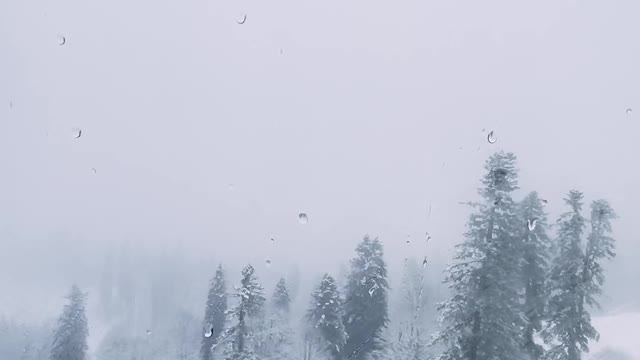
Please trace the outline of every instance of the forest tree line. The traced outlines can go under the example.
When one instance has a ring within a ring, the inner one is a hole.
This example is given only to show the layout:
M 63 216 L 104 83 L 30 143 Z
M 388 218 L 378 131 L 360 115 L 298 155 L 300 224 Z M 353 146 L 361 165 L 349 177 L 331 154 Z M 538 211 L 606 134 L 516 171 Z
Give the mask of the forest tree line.
M 225 268 L 219 264 L 210 282 L 202 319 L 185 316 L 174 324 L 172 340 L 157 344 L 154 351 L 149 351 L 152 334 L 146 338 L 106 337 L 95 352 L 96 360 L 294 360 L 568 360 L 582 360 L 590 341 L 598 340 L 598 333 L 591 323 L 591 311 L 597 307 L 604 280 L 603 262 L 615 256 L 611 222 L 617 216 L 606 200 L 593 200 L 586 211 L 582 192 L 571 190 L 564 199 L 565 210 L 552 225 L 547 218 L 547 202 L 534 191 L 517 201 L 513 194 L 519 189 L 516 157 L 511 153 L 497 152 L 487 160 L 479 189 L 480 200 L 469 204 L 473 208 L 462 239 L 456 246 L 456 254 L 445 272 L 444 282 L 449 290 L 448 299 L 438 305 L 438 327 L 432 327 L 427 319 L 428 288 L 425 284 L 425 272 L 429 271 L 426 257 L 421 263 L 407 258 L 400 288 L 402 295 L 400 306 L 402 316 L 390 323 L 390 289 L 382 241 L 366 236 L 357 246 L 344 282 L 329 273 L 323 275 L 308 298 L 308 306 L 301 319 L 292 315 L 290 289 L 285 278 L 279 280 L 273 292 L 266 292 L 251 264 L 242 269 L 240 285 L 229 287 Z M 51 336 L 45 341 L 16 354 L 15 359 L 87 360 L 88 321 L 86 314 L 86 295 L 75 285 Z M 0 339 L 4 330 L 8 334 L 11 323 L 0 321 Z M 0 341 L 0 355 L 10 347 Z

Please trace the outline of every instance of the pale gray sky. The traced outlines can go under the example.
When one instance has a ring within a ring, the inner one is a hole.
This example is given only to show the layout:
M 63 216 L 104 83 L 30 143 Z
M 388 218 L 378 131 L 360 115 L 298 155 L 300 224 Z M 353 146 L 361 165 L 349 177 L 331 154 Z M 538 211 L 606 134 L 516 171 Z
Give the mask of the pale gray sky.
M 640 124 L 640 3 L 636 1 L 555 0 L 523 1 L 238 0 L 153 1 L 7 0 L 0 2 L 0 226 L 0 288 L 16 286 L 15 303 L 29 302 L 26 289 L 45 288 L 41 276 L 57 278 L 62 285 L 81 276 L 61 254 L 99 254 L 111 245 L 128 241 L 150 250 L 169 251 L 237 263 L 273 261 L 272 272 L 286 272 L 295 261 L 305 270 L 336 272 L 365 233 L 382 238 L 390 265 L 398 269 L 404 256 L 427 254 L 442 264 L 450 259 L 452 245 L 460 241 L 468 211 L 457 202 L 473 200 L 486 156 L 497 150 L 514 151 L 519 158 L 522 190 L 538 190 L 548 201 L 553 219 L 562 210 L 562 196 L 573 187 L 585 191 L 587 199 L 608 198 L 621 217 L 614 225 L 620 253 L 613 267 L 618 283 L 639 270 L 633 257 L 640 255 L 635 220 L 640 199 L 640 172 L 637 167 Z M 307 212 L 310 224 L 297 224 L 297 213 Z M 498 142 L 488 145 L 485 135 L 494 129 Z M 424 232 L 433 234 L 428 250 L 424 246 Z M 80 266 L 89 269 L 99 261 L 93 258 Z M 73 128 L 82 128 L 82 138 L 74 139 Z M 59 36 L 66 36 L 66 45 L 58 46 Z M 235 23 L 246 13 L 246 24 Z M 408 233 L 414 241 L 406 246 Z

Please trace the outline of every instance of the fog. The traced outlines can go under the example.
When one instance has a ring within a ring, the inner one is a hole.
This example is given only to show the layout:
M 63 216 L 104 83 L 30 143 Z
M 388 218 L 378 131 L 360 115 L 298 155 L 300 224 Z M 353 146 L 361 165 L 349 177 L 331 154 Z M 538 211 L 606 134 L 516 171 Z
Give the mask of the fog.
M 632 279 L 640 270 L 635 224 L 640 200 L 640 175 L 636 158 L 640 151 L 640 51 L 639 2 L 586 0 L 522 2 L 504 1 L 253 1 L 28 1 L 10 0 L 0 3 L 0 224 L 0 316 L 35 323 L 58 318 L 70 285 L 76 284 L 89 294 L 90 349 L 102 331 L 97 299 L 107 263 L 125 261 L 135 286 L 146 286 L 148 277 L 174 276 L 175 301 L 201 317 L 209 280 L 220 262 L 226 266 L 230 285 L 239 281 L 241 268 L 251 262 L 269 294 L 280 277 L 300 276 L 301 287 L 294 303 L 302 310 L 322 273 L 346 272 L 355 248 L 366 233 L 383 241 L 391 289 L 398 288 L 404 257 L 429 258 L 428 282 L 437 288 L 457 243 L 462 242 L 470 209 L 460 202 L 476 201 L 485 160 L 496 151 L 515 152 L 520 170 L 518 200 L 534 189 L 548 202 L 550 224 L 566 209 L 562 199 L 571 188 L 585 192 L 586 200 L 607 199 L 620 217 L 613 222 L 617 256 L 607 266 L 602 312 L 638 311 L 640 290 Z M 308 214 L 308 224 L 299 224 L 298 213 Z M 496 143 L 486 142 L 489 131 L 495 131 Z

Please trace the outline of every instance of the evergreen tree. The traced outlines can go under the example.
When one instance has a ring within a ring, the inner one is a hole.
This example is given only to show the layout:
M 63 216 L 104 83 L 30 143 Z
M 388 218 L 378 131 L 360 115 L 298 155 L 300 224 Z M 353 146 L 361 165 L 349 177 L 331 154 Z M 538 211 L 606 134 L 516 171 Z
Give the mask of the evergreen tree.
M 242 271 L 241 287 L 237 288 L 234 296 L 238 302 L 236 306 L 230 313 L 231 317 L 236 321 L 235 325 L 228 329 L 226 335 L 230 341 L 228 343 L 226 356 L 227 360 L 252 360 L 259 359 L 255 349 L 262 345 L 255 341 L 254 332 L 258 332 L 260 329 L 265 299 L 262 286 L 257 281 L 254 268 L 248 264 Z
M 291 302 L 285 280 L 284 278 L 281 278 L 277 284 L 273 296 L 273 303 L 274 309 L 283 313 L 288 314 L 290 306 L 290 302 Z
M 271 312 L 268 323 L 261 334 L 261 342 L 264 343 L 263 350 L 263 357 L 269 359 L 278 360 L 292 358 L 294 355 L 294 334 L 289 322 L 289 314 L 290 302 L 289 293 L 286 284 L 285 279 L 281 278 L 277 284 L 272 297 L 272 301 Z
M 382 333 L 388 322 L 387 294 L 389 287 L 386 279 L 387 275 L 386 265 L 383 259 L 383 245 L 378 239 L 371 239 L 366 235 L 363 240 L 356 248 L 356 257 L 351 260 L 351 270 L 349 274 L 345 294 L 346 298 L 344 312 L 343 322 L 347 336 L 346 343 L 342 350 L 342 357 L 349 359 L 362 360 L 376 350 L 380 349 L 384 343 Z
M 87 318 L 85 314 L 85 307 L 86 295 L 82 293 L 78 287 L 74 285 L 71 289 L 70 293 L 67 298 L 70 302 L 64 306 L 63 312 L 58 321 L 57 327 L 54 332 L 51 353 L 51 360 L 85 360 L 88 347 L 87 343 L 88 331 L 88 325 Z
M 400 325 L 398 329 L 397 339 L 388 339 L 394 341 L 391 358 L 401 360 L 424 360 L 427 346 L 426 335 L 426 316 L 427 294 L 425 294 L 425 286 L 424 282 L 426 267 L 418 265 L 415 258 L 406 260 L 402 279 L 401 302 Z
M 612 231 L 611 220 L 617 217 L 614 211 L 605 200 L 597 200 L 591 203 L 591 217 L 590 219 L 591 231 L 587 239 L 587 242 L 583 272 L 583 280 L 586 286 L 585 299 L 586 304 L 590 306 L 600 306 L 594 296 L 602 294 L 602 286 L 604 282 L 604 272 L 601 263 L 602 260 L 614 258 L 615 254 L 614 249 L 615 241 L 611 236 Z
M 517 179 L 516 159 L 513 154 L 500 152 L 491 156 L 485 164 L 486 174 L 482 180 L 482 186 L 479 191 L 483 201 L 475 205 L 476 211 L 470 217 L 464 242 L 456 246 L 455 263 L 447 269 L 446 281 L 452 293 L 452 297 L 440 306 L 443 329 L 435 339 L 445 347 L 440 360 L 515 360 L 523 358 L 521 347 L 521 333 L 522 325 L 519 268 L 521 264 L 521 242 L 517 235 L 517 223 L 516 206 L 512 198 L 512 192 L 518 188 Z
M 211 281 L 207 301 L 204 320 L 204 328 L 201 346 L 201 360 L 212 360 L 212 346 L 217 343 L 225 327 L 227 306 L 227 296 L 225 278 L 225 274 L 221 264 L 219 265 L 214 277 Z
M 591 323 L 591 318 L 586 306 L 598 305 L 594 297 L 600 293 L 604 277 L 600 261 L 614 256 L 613 249 L 614 240 L 610 237 L 611 227 L 610 221 L 616 215 L 604 200 L 595 201 L 592 205 L 591 217 L 591 232 L 587 239 L 586 247 L 582 242 L 587 222 L 581 214 L 583 203 L 583 193 L 573 190 L 564 201 L 570 206 L 571 210 L 561 215 L 558 221 L 560 227 L 557 242 L 559 248 L 551 272 L 549 308 L 550 317 L 548 327 L 545 332 L 545 340 L 553 346 L 548 352 L 548 359 L 559 360 L 581 360 L 581 352 L 588 352 L 588 340 L 598 339 L 598 333 Z
M 425 290 L 425 273 L 426 269 L 425 265 L 420 266 L 414 258 L 406 260 L 402 280 L 402 308 L 406 315 L 404 321 L 416 325 L 425 323 L 426 307 L 428 299 Z
M 335 279 L 328 274 L 324 274 L 320 284 L 312 294 L 311 305 L 306 314 L 306 319 L 311 328 L 307 335 L 316 341 L 312 342 L 319 344 L 321 351 L 325 353 L 333 360 L 338 360 L 342 359 L 342 349 L 346 341 L 346 335 L 342 320 L 342 311 L 341 307 L 342 303 Z
M 544 352 L 544 348 L 535 342 L 535 335 L 541 331 L 547 302 L 546 279 L 548 271 L 550 252 L 550 241 L 546 232 L 547 226 L 547 220 L 542 201 L 536 192 L 530 192 L 520 204 L 519 209 L 519 221 L 523 242 L 522 280 L 524 285 L 524 310 L 525 320 L 523 342 L 524 348 L 531 360 L 540 359 Z
M 391 358 L 395 360 L 422 360 L 426 359 L 426 344 L 425 333 L 417 326 L 413 324 L 408 324 L 399 332 L 397 340 L 393 347 L 393 355 Z

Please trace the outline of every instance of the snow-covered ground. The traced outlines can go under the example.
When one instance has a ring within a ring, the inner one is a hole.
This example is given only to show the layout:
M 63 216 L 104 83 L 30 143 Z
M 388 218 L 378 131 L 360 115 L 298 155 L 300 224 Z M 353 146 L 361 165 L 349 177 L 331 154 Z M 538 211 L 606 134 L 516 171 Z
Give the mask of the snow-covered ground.
M 596 317 L 592 319 L 593 324 L 600 334 L 600 341 L 590 343 L 590 353 L 586 358 L 589 360 L 640 360 L 640 335 L 636 330 L 640 321 L 640 313 L 627 312 L 613 315 Z

